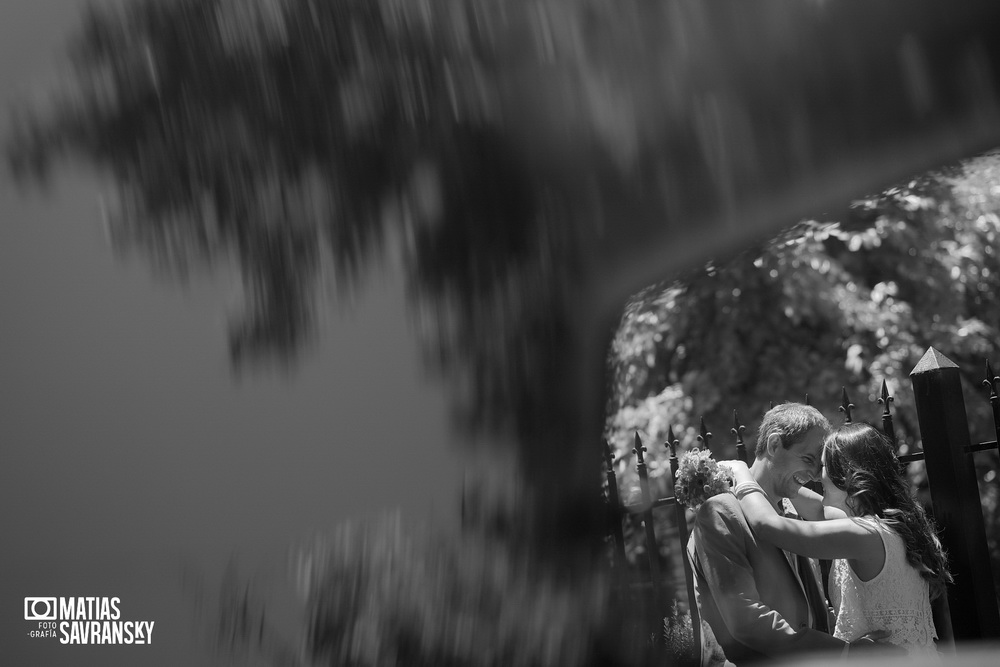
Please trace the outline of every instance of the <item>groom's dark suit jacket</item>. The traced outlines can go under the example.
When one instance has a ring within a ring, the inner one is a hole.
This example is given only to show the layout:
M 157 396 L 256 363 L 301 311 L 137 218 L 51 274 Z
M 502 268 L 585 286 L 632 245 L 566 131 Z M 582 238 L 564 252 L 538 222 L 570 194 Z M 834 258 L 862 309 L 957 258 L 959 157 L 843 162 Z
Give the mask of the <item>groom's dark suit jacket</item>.
M 809 602 L 784 553 L 774 545 L 758 540 L 748 524 L 738 500 L 730 493 L 710 497 L 698 510 L 688 550 L 695 572 L 696 590 L 702 615 L 710 625 L 727 658 L 738 665 L 801 652 L 843 650 L 844 642 L 809 626 Z M 829 619 L 825 603 L 818 601 L 815 614 L 823 614 Z M 810 572 L 805 585 L 819 586 Z

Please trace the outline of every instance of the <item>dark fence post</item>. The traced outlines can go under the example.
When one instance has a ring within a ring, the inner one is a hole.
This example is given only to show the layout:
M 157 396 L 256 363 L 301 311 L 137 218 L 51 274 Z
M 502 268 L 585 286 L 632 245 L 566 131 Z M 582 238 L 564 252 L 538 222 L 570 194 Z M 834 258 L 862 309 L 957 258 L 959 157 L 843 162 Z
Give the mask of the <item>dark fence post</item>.
M 614 567 L 620 574 L 625 571 L 626 562 L 622 521 L 622 512 L 618 486 L 614 469 L 614 457 L 610 443 L 605 439 L 603 450 L 606 464 L 606 476 L 608 491 L 608 515 L 609 526 L 614 539 Z
M 935 518 L 941 532 L 941 539 L 947 551 L 955 581 L 948 589 L 948 599 L 955 640 L 968 640 L 1000 637 L 1000 622 L 983 520 L 983 515 L 973 463 L 968 452 L 971 443 L 958 366 L 934 348 L 929 348 L 910 374 Z
M 658 630 L 664 616 L 660 598 L 661 578 L 659 568 L 659 551 L 655 531 L 653 517 L 653 498 L 650 494 L 647 467 L 644 461 L 643 453 L 646 449 L 637 431 L 634 437 L 634 451 L 637 458 L 636 467 L 640 483 L 641 501 L 644 507 L 642 512 L 648 561 L 649 573 L 652 586 L 652 604 L 654 611 L 654 616 L 658 621 L 654 627 Z
M 680 502 L 676 501 L 676 490 L 674 486 L 674 498 L 675 518 L 677 525 L 689 604 L 689 611 L 691 620 L 693 637 L 693 645 L 698 652 L 700 665 L 702 660 L 701 651 L 702 644 L 701 631 L 701 622 L 695 590 L 693 567 L 688 555 L 687 546 L 689 534 L 687 528 L 687 520 L 685 508 Z M 679 465 L 676 450 L 679 443 L 671 427 L 668 427 L 668 439 L 666 443 L 670 451 L 669 460 L 672 484 L 676 482 L 676 476 Z
M 994 438 L 993 445 L 1000 453 L 1000 397 L 997 393 L 997 386 L 1000 381 L 1000 376 L 996 375 L 988 359 L 986 361 L 986 378 L 982 383 L 989 391 L 989 398 L 991 405 L 994 422 Z M 998 482 L 1000 482 L 1000 475 L 998 475 Z

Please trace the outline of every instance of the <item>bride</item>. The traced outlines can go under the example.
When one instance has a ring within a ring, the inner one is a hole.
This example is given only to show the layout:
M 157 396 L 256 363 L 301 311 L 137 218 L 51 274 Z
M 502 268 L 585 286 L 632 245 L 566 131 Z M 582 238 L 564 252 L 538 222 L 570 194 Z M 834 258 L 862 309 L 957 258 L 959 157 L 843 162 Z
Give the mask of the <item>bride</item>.
M 879 629 L 888 632 L 887 641 L 905 648 L 912 655 L 936 655 L 936 634 L 929 601 L 944 593 L 945 584 L 952 581 L 945 555 L 931 520 L 912 497 L 889 439 L 870 424 L 858 423 L 845 425 L 827 436 L 824 447 L 822 480 L 824 492 L 821 508 L 816 497 L 812 518 L 827 520 L 804 521 L 780 516 L 743 461 L 719 461 L 735 474 L 735 493 L 752 529 L 759 537 L 785 550 L 820 559 L 833 559 L 828 589 L 836 618 L 834 636 L 849 642 Z

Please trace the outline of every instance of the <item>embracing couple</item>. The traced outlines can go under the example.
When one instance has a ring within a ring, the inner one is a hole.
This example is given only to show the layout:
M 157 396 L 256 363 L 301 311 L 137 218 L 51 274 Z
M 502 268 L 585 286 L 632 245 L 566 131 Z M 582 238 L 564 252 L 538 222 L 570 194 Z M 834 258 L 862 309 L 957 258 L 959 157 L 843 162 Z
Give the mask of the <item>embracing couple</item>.
M 768 410 L 760 425 L 751 466 L 737 461 L 718 462 L 734 474 L 734 492 L 713 496 L 699 506 L 688 550 L 694 570 L 699 608 L 730 662 L 739 665 L 808 652 L 835 652 L 831 657 L 856 653 L 863 646 L 894 644 L 914 656 L 936 657 L 936 632 L 930 604 L 951 580 L 947 561 L 931 521 L 911 495 L 890 440 L 869 424 L 854 423 L 832 431 L 830 423 L 815 407 L 788 402 Z M 832 560 L 828 582 L 829 604 L 820 585 L 816 559 Z M 824 495 L 820 496 L 803 485 L 822 479 Z

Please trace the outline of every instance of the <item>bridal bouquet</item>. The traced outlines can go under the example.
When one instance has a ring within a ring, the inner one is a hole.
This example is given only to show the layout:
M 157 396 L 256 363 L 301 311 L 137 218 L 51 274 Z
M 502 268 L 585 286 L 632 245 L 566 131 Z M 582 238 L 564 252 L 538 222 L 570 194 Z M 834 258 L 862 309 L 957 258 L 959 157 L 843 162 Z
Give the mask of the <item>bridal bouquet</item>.
M 733 483 L 732 473 L 719 465 L 712 457 L 709 451 L 695 448 L 680 456 L 674 487 L 676 499 L 681 505 L 694 510 L 710 497 L 729 491 Z

